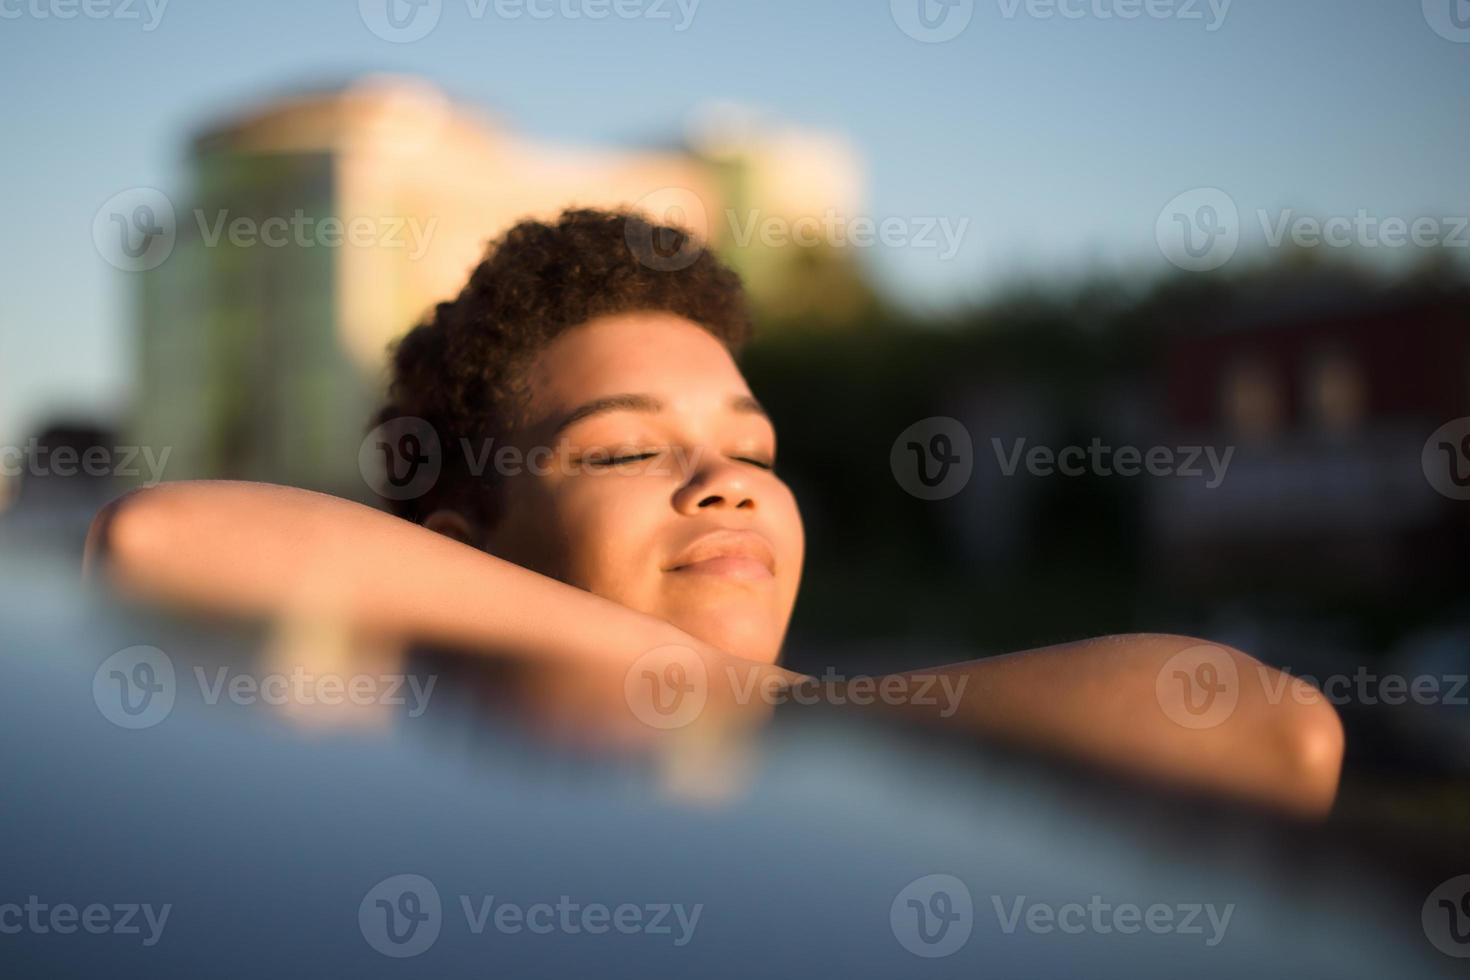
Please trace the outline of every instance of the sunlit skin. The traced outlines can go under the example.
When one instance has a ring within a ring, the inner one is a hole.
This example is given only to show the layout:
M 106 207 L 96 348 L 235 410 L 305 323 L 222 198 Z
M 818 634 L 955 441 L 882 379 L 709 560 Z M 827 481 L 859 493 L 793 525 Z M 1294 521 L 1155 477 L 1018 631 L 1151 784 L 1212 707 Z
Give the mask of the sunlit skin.
M 530 399 L 514 441 L 526 460 L 537 446 L 553 449 L 550 466 L 527 467 L 507 478 L 503 519 L 482 535 L 483 546 L 493 554 L 668 622 L 721 649 L 760 663 L 776 661 L 795 600 L 803 564 L 804 540 L 800 515 L 792 492 L 774 471 L 777 436 L 726 348 L 701 327 L 674 315 L 649 313 L 599 319 L 564 332 L 539 355 L 529 374 Z M 430 518 L 430 526 L 446 526 L 453 517 L 441 514 Z
M 485 528 L 457 511 L 438 510 L 421 526 L 351 501 L 288 487 L 225 481 L 166 483 L 115 500 L 96 518 L 88 544 L 88 563 L 130 596 L 234 615 L 328 618 L 363 636 L 441 641 L 476 657 L 508 658 L 529 668 L 526 690 L 537 726 L 595 744 L 658 742 L 666 734 L 633 711 L 625 683 L 662 670 L 669 655 L 693 657 L 709 681 L 709 705 L 698 720 L 702 731 L 726 732 L 757 725 L 769 712 L 748 691 L 776 690 L 812 680 L 776 664 L 802 576 L 804 539 L 796 501 L 774 471 L 775 433 L 726 349 L 698 325 L 669 314 L 642 312 L 590 321 L 561 333 L 529 364 L 528 395 L 511 439 L 527 466 L 507 478 L 499 520 Z M 1315 690 L 1227 647 L 1208 645 L 1209 657 L 1240 682 L 1231 712 L 1206 728 L 1180 722 L 1158 686 L 1201 641 L 1181 636 L 1132 633 L 896 674 L 892 680 L 942 681 L 957 694 L 948 711 L 912 698 L 856 709 L 902 716 L 949 731 L 1018 744 L 1180 786 L 1241 798 L 1304 815 L 1322 816 L 1335 798 L 1343 753 L 1342 723 Z

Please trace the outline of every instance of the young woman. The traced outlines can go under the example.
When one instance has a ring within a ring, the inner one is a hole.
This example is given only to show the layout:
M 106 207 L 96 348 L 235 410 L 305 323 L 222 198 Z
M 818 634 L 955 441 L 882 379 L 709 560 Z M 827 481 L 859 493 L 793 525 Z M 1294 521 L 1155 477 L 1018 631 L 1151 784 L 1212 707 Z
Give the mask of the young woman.
M 645 685 L 658 712 L 698 679 L 707 716 L 740 715 L 812 680 L 776 666 L 799 585 L 805 543 L 796 501 L 775 470 L 776 434 L 733 359 L 751 330 L 739 278 L 681 233 L 629 214 L 579 210 L 550 223 L 522 222 L 495 244 L 456 300 L 442 303 L 398 344 L 379 445 L 400 482 L 390 514 L 341 499 L 287 487 L 231 482 L 167 483 L 126 495 L 99 514 L 89 542 L 89 561 L 130 594 L 236 614 L 275 616 L 303 607 L 330 610 L 364 635 L 430 641 L 556 670 L 550 701 L 628 709 Z M 1309 687 L 1274 672 L 1239 651 L 1169 635 L 1132 635 L 1083 642 L 810 690 L 826 700 L 909 714 L 955 729 L 1310 814 L 1326 812 L 1336 791 L 1344 740 L 1336 712 Z M 666 727 L 644 711 L 647 731 Z

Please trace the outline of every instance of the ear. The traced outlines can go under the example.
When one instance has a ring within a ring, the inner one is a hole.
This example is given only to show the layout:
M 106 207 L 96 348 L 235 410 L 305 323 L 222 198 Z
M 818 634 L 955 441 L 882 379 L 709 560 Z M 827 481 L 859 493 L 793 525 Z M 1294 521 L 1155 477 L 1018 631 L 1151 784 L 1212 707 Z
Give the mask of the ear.
M 477 546 L 477 537 L 473 524 L 459 512 L 451 509 L 438 509 L 431 514 L 424 520 L 424 526 L 430 530 L 471 546 Z

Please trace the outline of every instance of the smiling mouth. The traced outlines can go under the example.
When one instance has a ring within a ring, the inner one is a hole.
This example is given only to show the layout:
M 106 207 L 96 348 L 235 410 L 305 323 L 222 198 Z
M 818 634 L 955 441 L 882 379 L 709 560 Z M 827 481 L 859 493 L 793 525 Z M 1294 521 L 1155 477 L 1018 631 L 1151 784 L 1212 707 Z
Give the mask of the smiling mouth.
M 722 531 L 704 536 L 685 549 L 665 571 L 672 574 L 724 578 L 742 581 L 756 581 L 774 578 L 774 555 L 770 546 L 761 535 L 749 531 Z
M 732 555 L 711 558 L 674 567 L 668 570 L 672 573 L 679 574 L 715 576 L 747 581 L 773 578 L 773 573 L 764 564 L 753 558 Z

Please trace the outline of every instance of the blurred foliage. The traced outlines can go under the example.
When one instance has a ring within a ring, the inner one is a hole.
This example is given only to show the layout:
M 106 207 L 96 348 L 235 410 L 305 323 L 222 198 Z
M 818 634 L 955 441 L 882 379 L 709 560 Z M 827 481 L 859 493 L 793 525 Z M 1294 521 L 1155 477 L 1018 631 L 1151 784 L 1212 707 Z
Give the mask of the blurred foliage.
M 1137 630 L 1199 631 L 1205 623 L 1243 607 L 1249 614 L 1348 621 L 1352 634 L 1382 650 L 1415 625 L 1442 613 L 1455 582 L 1404 603 L 1401 596 L 1315 594 L 1310 581 L 1288 594 L 1246 566 L 1228 588 L 1210 596 L 1181 592 L 1150 563 L 1144 524 L 1142 481 L 1091 477 L 1027 480 L 1020 513 L 956 515 L 959 509 L 980 506 L 969 490 L 945 501 L 927 502 L 904 493 L 888 467 L 891 443 L 911 423 L 932 416 L 964 417 L 968 405 L 991 389 L 1019 390 L 1044 407 L 1062 444 L 1081 444 L 1110 430 L 1095 408 L 1123 394 L 1151 410 L 1159 408 L 1160 360 L 1168 333 L 1224 320 L 1252 301 L 1284 295 L 1339 294 L 1346 302 L 1384 295 L 1470 298 L 1470 282 L 1455 261 L 1436 253 L 1408 273 L 1391 277 L 1305 253 L 1289 253 L 1269 265 L 1243 266 L 1226 274 L 1181 274 L 1148 283 L 1098 274 L 1065 287 L 1019 282 L 983 303 L 938 319 L 922 319 L 874 301 L 840 324 L 799 316 L 766 316 L 743 363 L 753 388 L 779 424 L 778 470 L 796 491 L 808 529 L 807 570 L 793 631 L 794 650 L 804 641 L 866 643 L 879 638 L 931 638 L 986 654 L 1104 633 Z M 974 538 L 991 521 L 1023 521 L 1022 546 L 1012 560 L 998 564 L 975 555 Z M 975 431 L 976 466 L 994 465 L 988 432 Z M 968 521 L 980 527 L 967 536 L 956 531 Z

